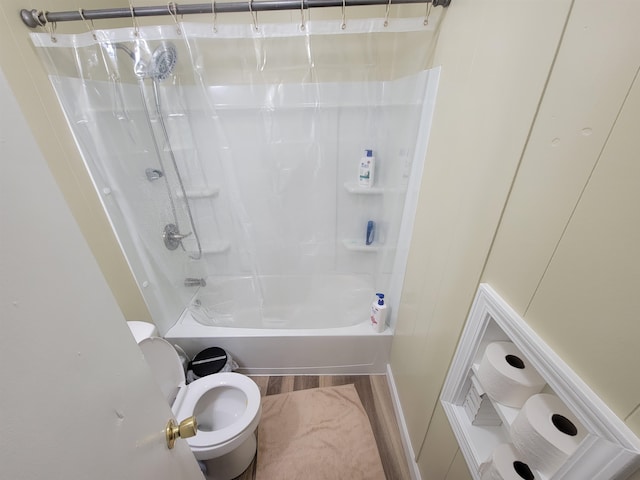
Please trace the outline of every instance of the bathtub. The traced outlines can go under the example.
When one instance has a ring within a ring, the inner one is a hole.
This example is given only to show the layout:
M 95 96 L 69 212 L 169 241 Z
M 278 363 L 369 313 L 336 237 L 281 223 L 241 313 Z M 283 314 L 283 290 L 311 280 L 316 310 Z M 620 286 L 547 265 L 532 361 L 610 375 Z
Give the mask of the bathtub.
M 250 374 L 284 375 L 325 374 L 385 374 L 391 346 L 392 334 L 389 328 L 383 333 L 374 333 L 369 323 L 365 322 L 353 326 L 321 329 L 259 329 L 205 326 L 197 322 L 190 311 L 186 310 L 175 325 L 164 335 L 167 340 L 183 348 L 188 355 L 192 357 L 201 350 L 213 346 L 221 347 L 230 354 L 240 366 L 239 372 Z
M 203 325 L 217 327 L 282 329 L 311 329 L 353 326 L 366 319 L 375 293 L 373 276 L 368 274 L 317 274 L 309 275 L 213 276 L 206 278 L 206 285 L 198 290 L 187 307 L 195 320 Z
M 256 286 L 250 277 L 235 277 L 218 283 L 215 279 L 207 279 L 207 286 L 199 291 L 177 321 L 165 335 L 166 339 L 182 348 L 191 357 L 207 347 L 217 346 L 226 350 L 240 366 L 239 372 L 250 374 L 287 375 L 322 374 L 385 374 L 393 335 L 389 327 L 383 333 L 375 333 L 368 321 L 368 309 L 374 294 L 370 276 L 334 275 L 329 278 L 314 277 L 311 282 L 300 277 L 274 277 L 261 280 L 260 295 L 256 295 Z

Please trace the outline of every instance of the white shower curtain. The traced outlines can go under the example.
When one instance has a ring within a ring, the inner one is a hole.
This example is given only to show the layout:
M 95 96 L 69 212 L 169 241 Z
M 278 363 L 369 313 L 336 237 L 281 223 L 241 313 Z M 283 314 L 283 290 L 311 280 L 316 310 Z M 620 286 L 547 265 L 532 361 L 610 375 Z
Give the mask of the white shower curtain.
M 375 291 L 388 291 L 409 174 L 419 136 L 418 128 L 425 95 L 431 47 L 436 41 L 435 15 L 425 27 L 424 18 L 382 19 L 341 20 L 282 24 L 240 24 L 187 23 L 93 31 L 77 35 L 41 33 L 32 34 L 96 188 L 155 321 L 167 329 L 189 305 L 204 324 L 238 326 L 295 326 L 295 320 L 330 303 L 340 325 L 343 317 L 364 318 Z M 373 149 L 378 165 L 376 187 L 365 192 L 353 188 L 363 149 Z M 187 236 L 168 251 L 162 236 L 167 225 L 176 225 L 176 233 Z M 376 239 L 371 246 L 363 242 L 368 221 L 376 223 Z M 194 280 L 205 279 L 197 297 Z

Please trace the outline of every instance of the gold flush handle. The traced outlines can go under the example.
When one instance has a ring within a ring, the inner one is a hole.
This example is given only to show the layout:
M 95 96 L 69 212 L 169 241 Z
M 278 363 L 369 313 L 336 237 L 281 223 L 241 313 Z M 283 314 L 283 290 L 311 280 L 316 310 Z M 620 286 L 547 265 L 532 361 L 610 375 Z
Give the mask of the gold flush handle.
M 195 416 L 191 416 L 181 421 L 179 425 L 172 419 L 170 419 L 165 430 L 168 449 L 173 449 L 177 437 L 184 438 L 188 438 L 196 435 L 197 431 L 197 422 Z

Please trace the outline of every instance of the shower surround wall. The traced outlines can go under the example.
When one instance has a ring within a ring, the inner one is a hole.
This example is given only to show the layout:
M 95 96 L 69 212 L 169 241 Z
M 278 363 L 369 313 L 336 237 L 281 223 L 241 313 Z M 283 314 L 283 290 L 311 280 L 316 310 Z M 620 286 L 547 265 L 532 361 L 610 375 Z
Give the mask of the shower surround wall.
M 393 329 L 377 336 L 368 327 L 369 308 L 377 290 L 387 294 L 392 328 L 397 310 L 439 72 L 426 70 L 427 58 L 419 57 L 410 69 L 403 55 L 402 67 L 393 68 L 386 39 L 413 44 L 429 29 L 414 20 L 400 24 L 400 33 L 389 30 L 353 41 L 347 54 L 333 48 L 343 42 L 340 31 L 312 39 L 294 32 L 298 37 L 242 38 L 240 51 L 249 57 L 224 57 L 226 51 L 207 48 L 220 39 L 198 38 L 185 42 L 170 28 L 152 40 L 141 33 L 135 42 L 129 41 L 130 31 L 99 31 L 97 44 L 88 36 L 60 37 L 53 43 L 48 35 L 33 36 L 52 72 L 50 77 L 116 235 L 160 333 L 181 343 L 187 351 L 216 344 L 228 347 L 247 368 L 272 362 L 263 358 L 240 358 L 248 352 L 283 351 L 290 347 L 265 341 L 250 348 L 246 343 L 222 345 L 218 338 L 286 338 L 299 344 L 300 337 L 318 336 L 303 350 L 321 363 L 272 364 L 274 370 L 335 367 L 340 371 L 384 371 Z M 150 59 L 168 44 L 175 44 L 178 59 L 175 71 L 164 81 L 136 77 L 133 72 L 151 68 Z M 373 150 L 376 160 L 376 183 L 369 189 L 358 187 L 358 164 L 366 149 Z M 175 251 L 166 249 L 162 234 L 166 226 L 174 222 L 185 238 Z M 331 336 L 333 345 L 345 351 L 367 350 L 364 355 L 339 360 L 327 358 L 326 338 Z M 257 53 L 258 65 L 227 65 L 234 73 L 224 70 L 225 60 L 250 57 Z M 365 243 L 367 222 L 376 223 L 375 239 L 371 245 Z M 219 69 L 203 68 L 213 54 L 223 56 Z M 297 58 L 312 42 L 316 57 Z M 202 26 L 182 26 L 200 31 Z
M 162 226 L 172 220 L 164 178 L 149 182 L 144 170 L 159 167 L 136 84 L 115 84 L 56 78 L 54 82 L 112 222 L 155 319 L 165 331 L 174 323 L 197 290 L 183 285 L 186 277 L 205 278 L 207 283 L 196 296 L 195 316 L 205 324 L 255 328 L 315 328 L 349 326 L 365 321 L 374 291 L 390 291 L 405 199 L 416 151 L 423 154 L 425 135 L 418 135 L 429 83 L 434 94 L 434 73 L 424 73 L 389 82 L 261 85 L 210 87 L 207 92 L 217 115 L 212 119 L 195 90 L 160 84 L 160 97 L 171 144 L 159 143 L 165 155 L 171 146 L 176 158 L 202 246 L 202 260 L 188 258 L 198 252 L 192 234 L 182 242 L 186 250 L 166 251 L 161 236 Z M 357 187 L 358 162 L 365 148 L 372 148 L 377 158 L 375 186 L 367 190 Z M 165 174 L 180 211 L 184 209 L 184 199 L 165 157 Z M 367 220 L 376 221 L 376 236 L 373 245 L 364 244 Z M 183 233 L 190 231 L 184 212 L 179 211 Z M 263 315 L 261 309 L 271 307 L 273 313 Z M 158 123 L 152 114 L 153 128 Z M 146 86 L 148 102 L 151 90 Z

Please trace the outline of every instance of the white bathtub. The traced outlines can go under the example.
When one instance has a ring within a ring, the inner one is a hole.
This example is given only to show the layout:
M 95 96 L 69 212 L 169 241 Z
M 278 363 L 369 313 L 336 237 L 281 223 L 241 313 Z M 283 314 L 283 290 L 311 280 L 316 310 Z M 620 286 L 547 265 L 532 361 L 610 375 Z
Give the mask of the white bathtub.
M 352 326 L 321 329 L 258 329 L 205 326 L 197 322 L 190 311 L 186 310 L 179 320 L 165 335 L 166 340 L 181 347 L 192 357 L 205 348 L 217 346 L 226 350 L 240 365 L 240 372 L 251 374 L 287 375 L 322 374 L 385 374 L 392 340 L 392 331 L 388 328 L 384 333 L 374 333 L 368 321 Z
M 313 275 L 210 276 L 206 278 L 206 286 L 199 289 L 188 307 L 196 321 L 206 326 L 257 329 L 319 329 L 353 326 L 367 319 L 371 303 L 375 297 L 374 278 L 369 274 L 317 274 Z
M 180 346 L 191 356 L 208 347 L 217 346 L 226 350 L 239 364 L 242 372 L 254 374 L 364 374 L 385 373 L 392 339 L 391 330 L 379 334 L 374 332 L 368 320 L 370 306 L 375 294 L 373 276 L 366 274 L 329 274 L 311 276 L 293 275 L 210 277 L 206 279 L 206 285 L 198 291 L 175 325 L 166 333 L 165 338 Z

